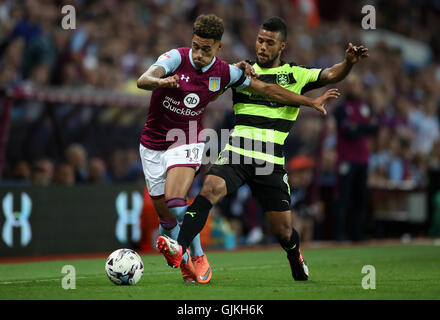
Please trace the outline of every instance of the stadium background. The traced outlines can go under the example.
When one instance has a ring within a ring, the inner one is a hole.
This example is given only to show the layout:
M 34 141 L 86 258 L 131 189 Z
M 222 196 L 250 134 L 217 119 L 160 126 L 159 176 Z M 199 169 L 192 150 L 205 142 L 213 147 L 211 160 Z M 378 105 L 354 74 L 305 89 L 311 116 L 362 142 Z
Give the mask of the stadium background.
M 327 67 L 342 60 L 348 42 L 367 45 L 371 56 L 354 67 L 352 82 L 345 81 L 337 85 L 343 96 L 327 106 L 329 114 L 326 118 L 303 108 L 286 145 L 287 160 L 302 155 L 314 160 L 312 190 L 324 209 L 311 219 L 314 223 L 311 241 L 334 240 L 332 227 L 333 195 L 336 171 L 336 126 L 332 111 L 354 89 L 375 112 L 381 129 L 370 140 L 369 198 L 365 226 L 365 239 L 424 237 L 440 235 L 440 199 L 437 189 L 440 166 L 439 94 L 440 76 L 440 3 L 436 1 L 233 1 L 103 1 L 15 1 L 1 0 L 0 5 L 0 109 L 0 198 L 2 202 L 0 256 L 8 256 L 109 251 L 123 245 L 150 251 L 157 221 L 144 190 L 144 180 L 138 154 L 139 136 L 147 114 L 149 93 L 136 88 L 136 80 L 160 54 L 172 48 L 190 45 L 193 19 L 200 13 L 214 13 L 224 19 L 226 28 L 219 56 L 230 63 L 254 57 L 256 31 L 264 18 L 274 15 L 283 16 L 289 27 L 288 45 L 283 56 L 285 60 L 317 67 Z M 238 245 L 271 244 L 274 240 L 267 229 L 259 206 L 245 187 L 215 208 L 203 237 L 209 246 L 233 249 Z M 232 127 L 231 96 L 228 91 L 206 109 L 204 126 L 219 129 Z M 371 3 L 376 9 L 376 30 L 361 30 L 362 7 Z M 63 30 L 61 8 L 67 4 L 75 5 L 76 13 L 76 30 Z M 204 169 L 191 188 L 190 197 L 197 195 Z M 396 174 L 396 165 L 406 174 Z

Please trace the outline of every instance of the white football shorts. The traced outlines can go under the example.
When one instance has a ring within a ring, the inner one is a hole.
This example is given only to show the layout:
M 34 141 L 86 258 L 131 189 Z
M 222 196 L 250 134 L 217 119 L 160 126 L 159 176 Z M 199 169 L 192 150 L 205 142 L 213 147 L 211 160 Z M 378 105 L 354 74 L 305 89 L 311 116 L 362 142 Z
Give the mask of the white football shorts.
M 141 144 L 139 148 L 141 161 L 148 191 L 150 195 L 153 199 L 162 197 L 165 192 L 166 175 L 168 170 L 174 167 L 185 166 L 194 167 L 197 171 L 202 163 L 202 159 L 205 143 L 195 143 L 193 144 L 188 144 L 165 150 L 152 150 L 145 147 Z

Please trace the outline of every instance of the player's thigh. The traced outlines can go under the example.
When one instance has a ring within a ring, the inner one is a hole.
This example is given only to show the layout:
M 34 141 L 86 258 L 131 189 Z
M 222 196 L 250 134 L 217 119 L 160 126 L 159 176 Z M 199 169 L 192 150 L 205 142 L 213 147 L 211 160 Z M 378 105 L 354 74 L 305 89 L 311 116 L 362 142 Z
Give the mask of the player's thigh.
M 246 173 L 241 165 L 221 164 L 213 164 L 209 170 L 203 184 L 200 194 L 207 198 L 213 204 L 220 200 L 223 197 L 234 192 L 241 186 L 246 182 Z
M 165 192 L 166 170 L 163 159 L 165 154 L 165 151 L 150 150 L 141 145 L 140 146 L 140 157 L 144 175 L 148 192 L 152 199 L 157 199 L 163 197 Z
M 272 232 L 280 239 L 289 240 L 292 232 L 292 214 L 290 208 L 290 188 L 287 181 L 287 175 L 284 170 L 278 170 L 269 175 L 255 176 L 253 178 L 249 184 L 253 194 L 259 201 L 265 213 Z
M 177 198 L 185 198 L 193 182 L 196 170 L 194 167 L 181 167 L 177 166 L 168 170 L 167 173 L 165 187 L 165 198 L 168 199 L 179 197 Z
M 165 153 L 164 160 L 167 173 L 167 180 L 165 188 L 165 195 L 166 199 L 177 197 L 183 198 L 186 197 L 188 191 L 193 181 L 195 173 L 201 165 L 204 147 L 204 143 L 194 143 L 190 144 L 182 145 L 168 149 Z
M 254 196 L 259 200 L 264 212 L 279 212 L 290 211 L 290 187 L 287 180 L 287 173 L 281 169 L 268 175 L 254 175 L 249 182 L 250 187 Z

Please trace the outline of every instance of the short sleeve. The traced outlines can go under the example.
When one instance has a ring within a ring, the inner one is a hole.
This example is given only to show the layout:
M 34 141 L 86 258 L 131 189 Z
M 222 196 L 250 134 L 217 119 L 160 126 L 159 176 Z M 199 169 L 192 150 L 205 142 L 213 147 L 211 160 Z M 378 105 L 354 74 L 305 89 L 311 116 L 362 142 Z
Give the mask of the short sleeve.
M 165 74 L 169 74 L 175 71 L 179 66 L 181 62 L 181 56 L 178 50 L 177 49 L 173 49 L 161 55 L 153 65 L 160 66 L 162 66 L 165 70 Z
M 295 67 L 294 75 L 296 80 L 302 84 L 301 94 L 302 94 L 308 91 L 316 89 L 322 86 L 319 81 L 319 77 L 322 71 L 322 69 L 316 68 L 309 68 L 301 66 L 295 66 L 294 69 Z
M 318 69 L 312 68 L 314 69 L 305 69 L 307 70 L 306 75 L 307 73 L 307 83 L 314 82 L 318 81 L 318 79 L 322 69 Z
M 230 81 L 228 85 L 228 87 L 232 87 L 236 89 L 243 89 L 250 85 L 250 78 L 244 75 L 243 71 L 239 68 L 235 66 L 231 65 L 229 65 L 230 73 Z

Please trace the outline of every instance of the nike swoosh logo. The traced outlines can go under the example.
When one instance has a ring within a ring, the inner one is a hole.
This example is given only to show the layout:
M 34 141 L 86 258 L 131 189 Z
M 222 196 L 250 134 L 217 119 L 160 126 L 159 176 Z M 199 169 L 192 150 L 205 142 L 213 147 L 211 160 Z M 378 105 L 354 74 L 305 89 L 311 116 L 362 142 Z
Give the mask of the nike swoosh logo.
M 185 214 L 191 215 L 191 217 L 195 217 L 193 216 L 197 214 L 196 212 L 186 212 Z
M 295 244 L 290 248 L 284 248 L 287 250 L 292 250 L 296 248 L 297 244 Z
M 210 266 L 207 271 L 203 277 L 201 276 L 199 276 L 200 279 L 204 281 L 207 279 L 211 271 L 211 270 Z

